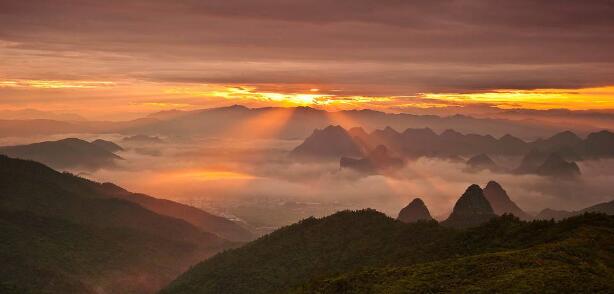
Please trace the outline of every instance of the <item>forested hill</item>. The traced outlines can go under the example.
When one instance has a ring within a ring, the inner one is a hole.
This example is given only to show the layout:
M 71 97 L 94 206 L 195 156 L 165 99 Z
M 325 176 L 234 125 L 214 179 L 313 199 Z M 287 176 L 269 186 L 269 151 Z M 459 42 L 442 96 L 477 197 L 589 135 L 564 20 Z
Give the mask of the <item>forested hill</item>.
M 614 276 L 614 217 L 596 214 L 586 214 L 559 222 L 547 221 L 524 222 L 510 215 L 495 218 L 481 226 L 465 230 L 446 228 L 433 221 L 404 224 L 373 210 L 340 212 L 321 219 L 310 218 L 272 233 L 240 248 L 224 252 L 194 267 L 168 286 L 162 293 L 284 293 L 289 292 L 312 293 L 378 293 L 401 292 L 428 292 L 451 291 L 458 288 L 477 292 L 523 290 L 534 292 L 545 292 L 581 288 L 599 291 L 613 291 L 614 287 L 610 282 Z M 583 283 L 575 283 L 575 288 L 566 288 L 573 277 L 581 277 Z

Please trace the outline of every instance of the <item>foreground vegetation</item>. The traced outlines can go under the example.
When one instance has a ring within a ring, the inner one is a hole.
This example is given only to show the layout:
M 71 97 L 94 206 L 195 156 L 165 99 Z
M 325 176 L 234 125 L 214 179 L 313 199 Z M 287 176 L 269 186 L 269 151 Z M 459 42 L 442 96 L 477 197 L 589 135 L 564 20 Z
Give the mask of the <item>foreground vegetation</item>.
M 373 210 L 341 212 L 321 219 L 309 218 L 299 223 L 282 229 L 240 248 L 221 253 L 191 269 L 165 289 L 164 293 L 384 293 L 441 292 L 553 292 L 562 291 L 585 292 L 612 292 L 614 288 L 614 217 L 597 214 L 586 214 L 559 222 L 547 221 L 523 222 L 510 215 L 499 217 L 481 226 L 466 230 L 458 230 L 442 227 L 434 221 L 404 224 Z

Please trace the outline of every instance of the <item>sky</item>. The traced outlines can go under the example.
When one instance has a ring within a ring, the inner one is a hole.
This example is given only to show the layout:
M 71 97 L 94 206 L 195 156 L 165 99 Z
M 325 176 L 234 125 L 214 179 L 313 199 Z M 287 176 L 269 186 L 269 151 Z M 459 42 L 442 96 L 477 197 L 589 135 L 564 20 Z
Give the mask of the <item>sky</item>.
M 77 113 L 86 117 L 119 118 L 168 109 L 192 109 L 239 104 L 256 107 L 305 105 L 329 109 L 357 109 L 368 108 L 396 112 L 417 108 L 487 105 L 502 108 L 597 110 L 614 110 L 614 1 L 540 1 L 456 0 L 452 1 L 354 0 L 259 0 L 100 1 L 86 0 L 30 1 L 0 0 L 0 110 L 29 108 Z

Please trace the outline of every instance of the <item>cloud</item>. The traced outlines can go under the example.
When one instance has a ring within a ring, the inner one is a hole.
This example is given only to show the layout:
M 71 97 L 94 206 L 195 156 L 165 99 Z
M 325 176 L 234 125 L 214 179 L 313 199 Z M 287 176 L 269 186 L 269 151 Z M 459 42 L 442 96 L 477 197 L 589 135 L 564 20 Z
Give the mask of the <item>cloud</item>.
M 579 209 L 601 202 L 613 200 L 614 195 L 610 185 L 614 177 L 614 160 L 581 162 L 583 175 L 579 181 L 562 181 L 531 175 L 494 174 L 489 172 L 465 173 L 463 163 L 424 158 L 408 162 L 407 167 L 393 175 L 385 176 L 380 175 L 364 176 L 348 170 L 339 170 L 338 161 L 300 163 L 291 161 L 286 157 L 287 151 L 296 145 L 297 141 L 265 140 L 194 139 L 189 141 L 171 142 L 154 147 L 160 154 L 151 156 L 134 149 L 139 147 L 127 145 L 128 151 L 120 154 L 125 160 L 120 168 L 98 171 L 88 176 L 98 180 L 115 182 L 131 190 L 185 202 L 219 212 L 226 212 L 238 206 L 254 209 L 267 205 L 283 209 L 280 203 L 293 201 L 313 204 L 309 213 L 324 214 L 340 209 L 375 208 L 395 217 L 399 210 L 416 197 L 422 198 L 435 216 L 446 215 L 465 189 L 474 183 L 484 186 L 489 180 L 495 180 L 502 184 L 514 201 L 526 211 L 537 212 L 543 208 L 566 209 Z M 296 214 L 295 221 L 305 215 Z
M 166 83 L 229 83 L 246 85 L 313 83 L 341 89 L 349 95 L 413 95 L 420 92 L 459 92 L 497 89 L 574 88 L 612 85 L 614 75 L 614 8 L 609 1 L 429 1 L 249 1 L 245 0 L 173 1 L 16 1 L 0 0 L 0 53 L 3 57 L 0 68 L 5 78 L 17 79 L 63 80 L 69 77 L 82 80 L 111 80 L 154 81 Z

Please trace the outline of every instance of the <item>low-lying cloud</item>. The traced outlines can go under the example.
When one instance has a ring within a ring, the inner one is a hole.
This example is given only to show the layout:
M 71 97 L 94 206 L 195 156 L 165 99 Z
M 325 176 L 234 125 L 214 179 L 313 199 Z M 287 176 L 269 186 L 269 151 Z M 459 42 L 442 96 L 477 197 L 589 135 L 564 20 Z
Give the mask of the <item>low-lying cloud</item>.
M 136 151 L 135 146 L 126 145 L 127 151 L 120 154 L 124 159 L 119 168 L 101 170 L 87 176 L 100 181 L 112 181 L 134 191 L 177 200 L 223 214 L 232 214 L 233 208 L 273 206 L 277 209 L 284 209 L 283 202 L 309 203 L 310 207 L 309 214 L 326 214 L 339 209 L 375 208 L 395 217 L 399 210 L 415 197 L 422 198 L 434 216 L 444 216 L 450 212 L 455 202 L 469 185 L 474 183 L 484 186 L 490 179 L 499 182 L 508 192 L 513 201 L 526 211 L 534 213 L 546 208 L 575 210 L 614 198 L 611 183 L 614 179 L 614 160 L 588 161 L 580 164 L 583 174 L 578 180 L 562 180 L 532 175 L 495 174 L 490 172 L 466 173 L 464 163 L 437 159 L 423 158 L 408 162 L 406 167 L 392 175 L 361 175 L 349 170 L 340 170 L 337 161 L 313 162 L 293 162 L 287 158 L 287 151 L 296 145 L 296 141 L 275 140 L 247 141 L 206 139 L 149 146 L 155 153 L 144 153 Z M 297 220 L 306 215 L 296 215 Z

